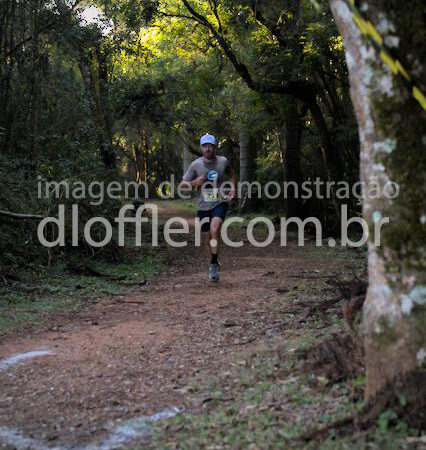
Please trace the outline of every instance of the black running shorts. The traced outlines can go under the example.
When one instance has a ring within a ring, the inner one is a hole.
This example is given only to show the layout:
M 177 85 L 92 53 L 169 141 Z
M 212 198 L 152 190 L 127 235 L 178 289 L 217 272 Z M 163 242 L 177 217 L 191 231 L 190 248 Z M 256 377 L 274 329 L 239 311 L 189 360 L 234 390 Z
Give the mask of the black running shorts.
M 208 232 L 210 229 L 210 222 L 213 217 L 219 217 L 223 220 L 225 219 L 228 207 L 228 201 L 220 203 L 210 210 L 205 211 L 203 210 L 198 210 L 197 215 L 201 221 L 203 218 L 208 217 L 209 221 L 202 224 L 201 229 L 202 232 Z

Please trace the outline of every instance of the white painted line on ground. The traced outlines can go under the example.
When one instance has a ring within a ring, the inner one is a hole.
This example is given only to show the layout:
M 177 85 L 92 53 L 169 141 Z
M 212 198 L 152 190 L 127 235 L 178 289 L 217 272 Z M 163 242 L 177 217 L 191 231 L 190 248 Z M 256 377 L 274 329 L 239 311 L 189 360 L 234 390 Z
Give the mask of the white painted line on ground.
M 151 422 L 163 420 L 170 418 L 178 414 L 180 411 L 178 407 L 173 407 L 149 416 L 143 416 L 128 420 L 120 424 L 113 429 L 109 437 L 108 437 L 98 445 L 89 445 L 80 450 L 109 450 L 120 447 L 137 438 L 148 437 L 152 430 Z
M 6 370 L 22 361 L 33 358 L 43 356 L 49 355 L 53 355 L 56 353 L 48 349 L 38 349 L 31 351 L 17 354 L 7 358 L 0 359 L 0 370 Z
M 113 428 L 110 435 L 98 444 L 90 444 L 79 447 L 74 446 L 70 447 L 50 447 L 39 441 L 25 436 L 16 429 L 5 427 L 0 427 L 0 443 L 4 443 L 15 447 L 16 450 L 110 450 L 121 447 L 135 439 L 140 438 L 148 437 L 152 430 L 151 422 L 163 420 L 170 418 L 178 414 L 181 410 L 176 407 L 172 407 L 158 413 L 148 416 L 143 416 L 128 420 L 121 423 Z
M 34 439 L 25 436 L 16 429 L 4 427 L 0 427 L 0 442 L 9 445 L 13 446 L 17 450 L 63 450 L 57 447 L 49 447 L 42 443 Z

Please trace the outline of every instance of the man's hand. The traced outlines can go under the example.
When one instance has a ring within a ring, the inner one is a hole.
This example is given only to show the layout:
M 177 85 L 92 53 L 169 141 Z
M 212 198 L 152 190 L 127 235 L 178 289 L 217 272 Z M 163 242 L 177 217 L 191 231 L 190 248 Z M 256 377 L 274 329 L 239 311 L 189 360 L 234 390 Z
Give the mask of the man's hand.
M 236 190 L 234 189 L 233 188 L 227 196 L 227 199 L 231 202 L 235 200 L 237 196 Z
M 229 174 L 231 185 L 231 189 L 229 194 L 227 197 L 229 202 L 230 202 L 234 201 L 237 197 L 237 178 L 235 173 L 233 169 L 229 164 L 227 167 L 227 173 Z
M 201 187 L 204 183 L 206 181 L 206 177 L 200 176 L 191 181 L 191 185 L 197 187 Z

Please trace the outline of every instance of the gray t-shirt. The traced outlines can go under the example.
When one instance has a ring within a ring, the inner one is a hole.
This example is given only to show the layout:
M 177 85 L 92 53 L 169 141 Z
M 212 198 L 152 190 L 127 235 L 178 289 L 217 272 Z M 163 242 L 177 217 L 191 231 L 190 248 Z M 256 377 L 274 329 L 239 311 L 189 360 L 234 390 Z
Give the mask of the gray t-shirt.
M 213 208 L 220 203 L 228 202 L 220 188 L 224 182 L 224 174 L 229 166 L 229 162 L 227 158 L 223 156 L 216 155 L 216 158 L 211 162 L 206 162 L 203 157 L 200 157 L 191 163 L 183 177 L 183 181 L 191 181 L 200 176 L 205 177 L 206 180 L 202 186 L 200 196 L 197 202 L 197 210 L 207 211 Z

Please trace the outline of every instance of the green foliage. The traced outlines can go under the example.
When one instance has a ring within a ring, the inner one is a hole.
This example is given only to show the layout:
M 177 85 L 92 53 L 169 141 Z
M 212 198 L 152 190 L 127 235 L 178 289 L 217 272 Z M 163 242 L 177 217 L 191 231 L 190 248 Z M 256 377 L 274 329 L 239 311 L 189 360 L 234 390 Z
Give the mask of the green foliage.
M 195 2 L 192 6 L 211 24 L 217 35 L 191 14 L 182 2 L 174 0 L 97 0 L 81 2 L 74 10 L 64 1 L 50 6 L 45 2 L 19 2 L 5 0 L 1 6 L 3 46 L 0 55 L 0 97 L 5 105 L 0 121 L 0 168 L 6 175 L 0 183 L 0 209 L 16 212 L 47 213 L 56 211 L 54 199 L 37 199 L 35 181 L 38 175 L 48 180 L 90 180 L 126 179 L 149 182 L 151 195 L 155 195 L 157 186 L 172 175 L 181 176 L 184 145 L 197 154 L 199 135 L 207 131 L 219 136 L 219 152 L 228 157 L 237 172 L 239 168 L 239 131 L 247 127 L 255 142 L 257 170 L 254 175 L 261 182 L 284 179 L 286 175 L 285 134 L 283 127 L 291 113 L 286 96 L 253 90 L 241 78 L 217 38 L 222 36 L 239 62 L 244 65 L 255 82 L 260 81 L 266 86 L 304 80 L 314 85 L 330 136 L 339 147 L 345 167 L 341 177 L 354 181 L 357 177 L 357 141 L 348 92 L 342 45 L 327 7 L 323 4 L 318 11 L 310 2 L 302 2 L 296 11 L 292 2 L 210 1 Z M 302 179 L 327 176 L 318 130 L 308 110 L 299 103 L 302 136 L 300 158 Z M 5 220 L 0 244 L 4 261 L 24 262 L 33 253 L 38 253 L 34 223 L 11 223 Z M 118 205 L 111 202 L 98 209 L 88 204 L 82 220 L 93 214 L 112 216 Z M 88 7 L 96 7 L 100 17 L 88 23 L 82 20 Z M 264 207 L 281 211 L 284 205 L 276 201 Z M 320 203 L 306 207 L 327 212 L 328 206 Z M 15 28 L 11 24 L 18 15 L 24 17 Z M 82 255 L 89 250 L 83 246 Z

